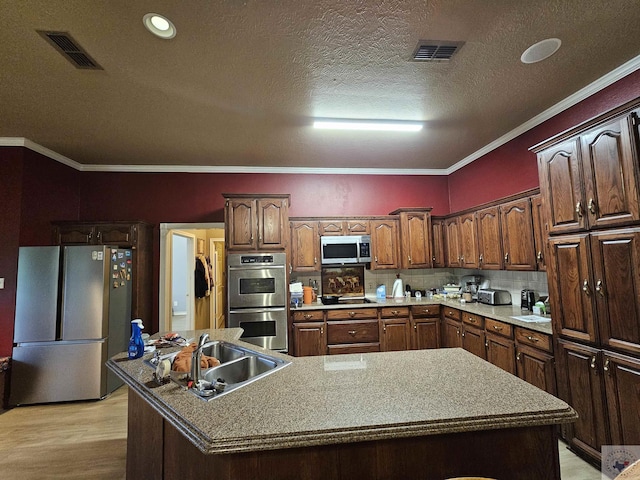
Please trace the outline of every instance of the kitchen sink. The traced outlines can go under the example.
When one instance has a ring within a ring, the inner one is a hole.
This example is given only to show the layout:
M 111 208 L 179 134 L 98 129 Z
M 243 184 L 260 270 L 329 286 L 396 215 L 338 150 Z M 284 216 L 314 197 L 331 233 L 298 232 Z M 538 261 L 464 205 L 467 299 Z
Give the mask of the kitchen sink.
M 289 361 L 244 347 L 223 341 L 213 341 L 205 344 L 202 349 L 203 354 L 217 358 L 222 363 L 218 366 L 202 370 L 202 388 L 189 388 L 190 392 L 207 401 L 229 393 L 241 387 L 253 382 L 290 364 Z M 166 358 L 172 362 L 178 351 L 163 355 L 157 355 L 151 359 L 144 361 L 147 365 L 155 369 L 157 364 Z

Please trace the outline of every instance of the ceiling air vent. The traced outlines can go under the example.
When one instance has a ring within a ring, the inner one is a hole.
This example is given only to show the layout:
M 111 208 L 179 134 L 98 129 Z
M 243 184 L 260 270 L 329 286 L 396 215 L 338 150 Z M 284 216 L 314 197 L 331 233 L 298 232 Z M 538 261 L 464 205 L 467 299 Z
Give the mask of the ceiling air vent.
M 78 69 L 102 70 L 101 66 L 87 54 L 87 53 L 71 36 L 68 32 L 44 31 L 36 31 Z
M 449 61 L 454 54 L 461 48 L 464 42 L 435 41 L 425 40 L 421 40 L 418 44 L 413 54 L 412 61 Z

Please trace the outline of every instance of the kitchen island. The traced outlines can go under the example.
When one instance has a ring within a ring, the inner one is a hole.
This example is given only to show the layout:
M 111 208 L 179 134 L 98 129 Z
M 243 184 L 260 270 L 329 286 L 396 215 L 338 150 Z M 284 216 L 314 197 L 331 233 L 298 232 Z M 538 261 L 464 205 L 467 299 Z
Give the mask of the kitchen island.
M 107 365 L 129 385 L 129 405 L 127 478 L 173 478 L 260 479 L 341 479 L 444 478 L 465 475 L 475 475 L 506 479 L 560 479 L 556 424 L 574 421 L 577 414 L 565 403 L 459 348 L 295 358 L 282 355 L 293 363 L 276 372 L 208 403 L 173 383 L 157 386 L 144 359 L 128 360 L 125 352 L 112 358 Z M 210 330 L 211 339 L 220 339 L 261 350 L 239 340 L 240 329 Z M 201 332 L 184 332 L 195 339 Z

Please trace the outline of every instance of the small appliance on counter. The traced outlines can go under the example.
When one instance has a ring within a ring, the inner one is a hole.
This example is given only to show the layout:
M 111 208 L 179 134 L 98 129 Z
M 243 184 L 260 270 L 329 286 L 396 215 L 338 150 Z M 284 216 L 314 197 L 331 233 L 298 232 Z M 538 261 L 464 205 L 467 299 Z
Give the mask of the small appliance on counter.
M 521 309 L 526 310 L 532 311 L 535 304 L 537 300 L 536 295 L 534 291 L 530 289 L 523 289 L 521 292 Z
M 478 289 L 477 299 L 479 303 L 491 305 L 511 305 L 512 301 L 510 292 L 506 290 L 490 289 Z
M 468 275 L 466 276 L 462 276 L 460 280 L 460 284 L 462 293 L 470 293 L 472 301 L 477 301 L 477 294 L 479 289 L 488 289 L 490 284 L 489 280 L 479 275 Z

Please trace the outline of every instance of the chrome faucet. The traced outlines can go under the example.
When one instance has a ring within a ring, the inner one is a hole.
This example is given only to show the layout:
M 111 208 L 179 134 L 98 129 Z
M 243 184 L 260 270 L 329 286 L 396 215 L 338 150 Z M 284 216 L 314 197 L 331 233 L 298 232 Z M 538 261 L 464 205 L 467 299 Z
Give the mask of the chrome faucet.
M 202 373 L 201 370 L 201 361 L 202 349 L 205 344 L 209 339 L 209 333 L 203 333 L 200 337 L 197 347 L 192 354 L 191 373 L 191 379 L 193 383 L 193 388 L 198 388 L 197 385 L 201 378 Z

